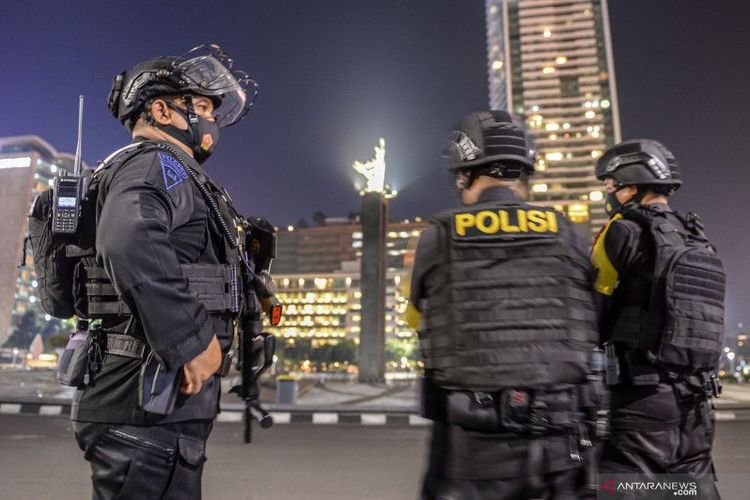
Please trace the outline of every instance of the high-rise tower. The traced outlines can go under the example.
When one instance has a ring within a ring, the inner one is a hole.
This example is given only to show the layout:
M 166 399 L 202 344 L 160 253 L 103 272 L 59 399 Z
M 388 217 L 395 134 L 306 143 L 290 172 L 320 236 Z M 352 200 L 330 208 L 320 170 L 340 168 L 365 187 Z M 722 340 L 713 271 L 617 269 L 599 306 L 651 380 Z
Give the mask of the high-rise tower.
M 486 0 L 489 92 L 491 109 L 504 109 L 524 116 L 538 152 L 537 173 L 531 180 L 531 196 L 535 203 L 552 206 L 566 213 L 571 220 L 595 231 L 606 221 L 601 183 L 594 177 L 594 163 L 605 149 L 621 140 L 608 16 L 606 0 Z

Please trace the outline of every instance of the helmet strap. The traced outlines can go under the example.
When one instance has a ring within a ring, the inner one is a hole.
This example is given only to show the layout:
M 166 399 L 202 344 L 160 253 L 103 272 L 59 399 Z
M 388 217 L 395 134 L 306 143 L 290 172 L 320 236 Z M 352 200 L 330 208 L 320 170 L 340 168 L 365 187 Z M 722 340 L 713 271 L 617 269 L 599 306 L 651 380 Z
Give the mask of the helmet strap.
M 185 102 L 187 110 L 181 108 L 175 104 L 168 100 L 165 101 L 168 108 L 177 113 L 183 116 L 188 123 L 188 127 L 185 131 L 171 124 L 165 125 L 156 122 L 150 111 L 150 102 L 145 108 L 144 112 L 147 123 L 152 126 L 171 136 L 183 144 L 191 148 L 194 143 L 196 133 L 193 124 L 197 122 L 197 116 L 194 110 L 191 97 L 188 95 L 181 97 Z

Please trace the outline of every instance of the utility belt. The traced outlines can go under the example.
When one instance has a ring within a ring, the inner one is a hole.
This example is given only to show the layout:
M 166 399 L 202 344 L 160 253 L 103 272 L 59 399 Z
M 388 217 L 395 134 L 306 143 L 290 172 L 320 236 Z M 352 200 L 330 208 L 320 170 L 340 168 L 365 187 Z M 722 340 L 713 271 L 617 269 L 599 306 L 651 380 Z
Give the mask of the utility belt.
M 446 474 L 457 479 L 506 479 L 510 477 L 528 477 L 530 490 L 543 490 L 543 476 L 548 472 L 570 468 L 572 463 L 584 467 L 587 484 L 595 484 L 595 443 L 604 439 L 608 432 L 607 394 L 603 389 L 603 381 L 600 376 L 580 385 L 564 384 L 542 389 L 510 388 L 495 393 L 452 391 L 445 394 L 445 422 L 452 452 Z M 509 454 L 507 442 L 513 435 L 525 437 L 526 455 L 520 455 L 517 449 Z M 554 446 L 555 452 L 546 451 L 545 439 L 555 441 L 568 448 L 566 453 L 558 454 L 565 449 Z M 490 460 L 491 466 L 486 459 L 496 455 L 497 460 Z M 495 465 L 502 458 L 502 468 Z
M 237 265 L 231 264 L 226 265 L 216 264 L 182 264 L 183 275 L 188 279 L 188 289 L 193 293 L 209 312 L 230 312 L 235 314 L 239 312 L 242 295 L 241 276 Z M 131 311 L 119 296 L 102 266 L 85 266 L 86 279 L 85 283 L 87 300 L 87 312 L 89 316 L 94 318 L 112 315 L 130 315 Z
M 451 391 L 446 394 L 446 423 L 460 426 L 466 429 L 488 433 L 501 433 L 506 432 L 518 434 L 539 436 L 556 434 L 579 433 L 580 423 L 590 420 L 592 416 L 599 417 L 592 437 L 603 438 L 606 434 L 606 411 L 599 410 L 598 400 L 601 396 L 592 394 L 596 390 L 591 383 L 584 385 L 563 385 L 542 390 L 534 389 L 506 389 L 496 393 Z M 580 433 L 589 435 L 588 428 Z
M 628 349 L 625 345 L 617 343 L 609 343 L 605 345 L 606 361 L 606 381 L 608 386 L 627 386 L 640 387 L 653 386 L 663 383 L 673 385 L 679 400 L 698 399 L 708 399 L 720 396 L 722 387 L 717 375 L 712 371 L 703 371 L 698 373 L 688 374 L 671 371 L 665 368 L 647 363 L 647 355 L 642 351 L 635 349 Z
M 58 362 L 57 369 L 57 381 L 63 385 L 79 388 L 94 384 L 96 375 L 101 371 L 106 355 L 113 355 L 140 360 L 143 365 L 143 371 L 152 370 L 149 365 L 159 364 L 145 342 L 129 335 L 107 332 L 97 325 L 88 330 L 88 322 L 80 320 L 75 334 L 71 336 Z M 222 377 L 226 377 L 231 367 L 232 352 L 225 353 L 218 374 Z

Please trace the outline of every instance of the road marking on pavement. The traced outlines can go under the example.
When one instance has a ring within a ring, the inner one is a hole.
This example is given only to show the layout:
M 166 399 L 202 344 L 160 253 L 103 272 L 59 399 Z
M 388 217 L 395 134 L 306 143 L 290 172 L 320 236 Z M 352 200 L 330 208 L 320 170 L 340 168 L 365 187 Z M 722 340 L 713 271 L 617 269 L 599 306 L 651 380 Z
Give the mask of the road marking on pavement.
M 240 422 L 242 419 L 242 412 L 222 412 L 217 415 L 217 421 L 222 422 Z
M 0 413 L 5 414 L 21 413 L 20 412 L 21 408 L 21 404 L 12 404 L 6 403 L 4 404 L 0 404 Z
M 291 413 L 287 412 L 270 412 L 271 417 L 272 417 L 275 424 L 289 424 L 291 421 Z
M 362 413 L 361 416 L 361 425 L 386 425 L 387 418 L 386 414 L 366 414 Z
M 422 417 L 418 415 L 409 415 L 409 425 L 412 426 L 423 426 L 430 425 L 431 421 Z
M 715 419 L 718 421 L 736 420 L 737 416 L 734 412 L 722 412 L 720 411 L 715 413 Z
M 39 412 L 40 415 L 61 415 L 63 407 L 60 405 L 45 405 L 40 407 Z
M 337 413 L 325 413 L 321 412 L 319 413 L 313 413 L 312 423 L 315 424 L 326 424 L 324 425 L 336 424 L 338 423 L 339 417 Z

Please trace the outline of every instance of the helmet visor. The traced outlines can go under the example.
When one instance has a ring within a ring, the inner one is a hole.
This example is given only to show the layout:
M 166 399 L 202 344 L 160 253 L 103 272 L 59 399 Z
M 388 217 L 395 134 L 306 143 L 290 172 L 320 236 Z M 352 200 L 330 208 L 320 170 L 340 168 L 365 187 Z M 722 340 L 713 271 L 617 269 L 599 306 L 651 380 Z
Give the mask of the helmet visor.
M 242 119 L 255 102 L 258 94 L 258 84 L 246 73 L 232 68 L 234 61 L 221 51 L 220 47 L 213 45 L 205 45 L 193 49 L 175 62 L 175 68 L 185 80 L 186 89 L 201 95 L 218 98 L 220 102 L 214 110 L 217 124 L 221 127 L 230 126 Z

